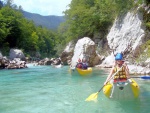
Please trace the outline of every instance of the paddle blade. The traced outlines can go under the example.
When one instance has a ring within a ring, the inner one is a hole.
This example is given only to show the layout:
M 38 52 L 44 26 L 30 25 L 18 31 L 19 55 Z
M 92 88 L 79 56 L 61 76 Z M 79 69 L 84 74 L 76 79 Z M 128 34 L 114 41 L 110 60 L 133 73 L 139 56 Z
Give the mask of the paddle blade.
M 150 76 L 141 76 L 142 79 L 150 79 Z
M 69 73 L 70 74 L 71 74 L 71 70 L 70 67 L 68 71 Z
M 92 94 L 87 98 L 86 99 L 85 101 L 96 101 L 98 96 L 98 92 Z

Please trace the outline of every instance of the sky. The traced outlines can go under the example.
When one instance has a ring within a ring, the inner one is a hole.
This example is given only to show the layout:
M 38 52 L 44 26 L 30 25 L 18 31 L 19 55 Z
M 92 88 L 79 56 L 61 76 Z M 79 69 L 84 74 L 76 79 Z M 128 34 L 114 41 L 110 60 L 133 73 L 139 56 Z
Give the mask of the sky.
M 61 16 L 65 15 L 62 12 L 69 8 L 68 6 L 71 2 L 71 0 L 13 0 L 13 3 L 17 5 L 18 6 L 20 6 L 21 5 L 23 10 L 31 13 L 35 13 L 45 16 L 52 15 Z M 6 0 L 2 0 L 0 1 L 4 1 Z

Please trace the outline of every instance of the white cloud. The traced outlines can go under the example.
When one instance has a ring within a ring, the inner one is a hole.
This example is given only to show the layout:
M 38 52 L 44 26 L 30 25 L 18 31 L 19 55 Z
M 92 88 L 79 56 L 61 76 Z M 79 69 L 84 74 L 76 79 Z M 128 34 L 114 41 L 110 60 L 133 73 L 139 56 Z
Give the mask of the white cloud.
M 53 15 L 62 16 L 63 14 L 62 12 L 66 10 L 68 5 L 71 3 L 71 0 L 13 0 L 13 3 L 17 5 L 18 6 L 20 6 L 21 5 L 23 9 L 23 10 L 33 13 L 37 13 L 43 15 Z

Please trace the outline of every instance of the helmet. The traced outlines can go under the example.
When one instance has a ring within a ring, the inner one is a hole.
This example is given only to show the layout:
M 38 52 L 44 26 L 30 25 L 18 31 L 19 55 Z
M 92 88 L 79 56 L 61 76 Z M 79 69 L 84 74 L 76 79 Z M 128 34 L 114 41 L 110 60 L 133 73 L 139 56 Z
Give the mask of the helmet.
M 115 55 L 115 60 L 123 60 L 123 54 L 121 53 L 117 53 L 116 57 Z

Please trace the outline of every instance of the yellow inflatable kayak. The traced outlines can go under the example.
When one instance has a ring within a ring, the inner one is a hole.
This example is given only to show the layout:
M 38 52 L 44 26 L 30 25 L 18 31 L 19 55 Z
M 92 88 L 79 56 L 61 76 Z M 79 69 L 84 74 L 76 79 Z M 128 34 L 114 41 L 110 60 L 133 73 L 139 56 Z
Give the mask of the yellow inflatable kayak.
M 88 69 L 84 69 L 76 68 L 76 69 L 79 74 L 84 76 L 87 75 L 91 74 L 92 72 L 92 68 L 90 67 L 86 68 Z
M 137 98 L 139 95 L 139 87 L 137 83 L 136 84 L 135 80 L 131 79 L 129 79 L 123 82 L 118 81 L 114 83 L 111 81 L 106 84 L 103 88 L 103 92 L 106 97 L 113 99 L 118 99 L 116 100 L 120 99 L 118 100 L 122 99 Z

